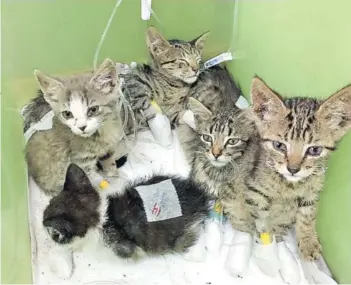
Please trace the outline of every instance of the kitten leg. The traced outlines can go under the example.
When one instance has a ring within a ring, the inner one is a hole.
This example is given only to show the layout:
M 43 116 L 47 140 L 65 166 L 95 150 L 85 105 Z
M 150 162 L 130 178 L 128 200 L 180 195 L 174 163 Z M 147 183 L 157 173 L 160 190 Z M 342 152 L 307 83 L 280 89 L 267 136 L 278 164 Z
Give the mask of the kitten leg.
M 49 261 L 49 267 L 52 272 L 59 277 L 65 279 L 70 278 L 73 272 L 74 265 L 73 258 L 73 253 L 70 247 L 56 244 L 51 247 L 50 254 L 48 255 Z
M 296 220 L 296 236 L 299 248 L 302 254 L 302 257 L 307 261 L 313 261 L 317 259 L 321 256 L 322 251 L 322 247 L 319 242 L 316 229 L 316 206 L 315 201 L 300 201 L 297 215 Z
M 252 235 L 250 233 L 238 231 L 235 231 L 234 236 L 232 240 L 228 254 L 226 258 L 224 266 L 230 273 L 232 275 L 236 277 L 243 278 L 247 276 L 249 266 L 249 262 L 252 253 L 253 239 Z
M 108 177 L 117 177 L 119 174 L 118 169 L 116 163 L 117 157 L 115 153 L 111 152 L 110 152 L 100 159 L 99 157 L 99 162 L 102 168 L 102 173 Z
M 183 258 L 188 261 L 197 262 L 204 262 L 206 259 L 206 241 L 205 236 L 204 225 L 200 225 L 198 229 L 197 236 L 198 234 L 198 239 L 195 243 L 195 244 L 188 248 L 187 253 L 183 254 Z
M 219 254 L 223 243 L 223 235 L 222 228 L 223 224 L 220 217 L 209 217 L 205 223 L 205 235 L 206 247 L 208 251 L 214 254 Z
M 284 241 L 281 241 L 277 243 L 277 245 L 278 255 L 280 263 L 280 273 L 285 283 L 290 284 L 296 284 L 300 283 L 301 279 L 300 271 L 297 260 L 293 254 L 290 250 L 286 245 Z
M 263 244 L 259 238 L 255 237 L 254 252 L 255 259 L 256 263 L 261 270 L 263 272 L 269 276 L 274 277 L 278 275 L 280 268 L 280 264 L 277 245 L 275 237 L 273 235 L 272 239 L 273 238 L 272 242 L 268 244 Z

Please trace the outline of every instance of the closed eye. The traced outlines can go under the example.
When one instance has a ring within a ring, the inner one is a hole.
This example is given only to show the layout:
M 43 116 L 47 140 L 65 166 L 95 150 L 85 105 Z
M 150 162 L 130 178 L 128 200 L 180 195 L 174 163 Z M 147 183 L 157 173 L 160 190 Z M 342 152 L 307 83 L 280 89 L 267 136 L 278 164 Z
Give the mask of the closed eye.
M 189 64 L 186 60 L 180 59 L 178 61 L 179 68 L 183 68 L 184 67 L 189 66 Z

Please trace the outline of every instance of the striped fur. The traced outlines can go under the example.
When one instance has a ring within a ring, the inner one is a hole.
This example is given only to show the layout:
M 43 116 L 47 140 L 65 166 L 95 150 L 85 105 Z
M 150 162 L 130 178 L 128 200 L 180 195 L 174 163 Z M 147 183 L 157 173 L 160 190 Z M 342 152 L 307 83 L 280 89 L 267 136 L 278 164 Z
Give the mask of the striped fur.
M 351 87 L 346 87 L 325 101 L 320 101 L 308 98 L 301 98 L 283 99 L 258 78 L 254 78 L 252 85 L 252 110 L 261 139 L 261 145 L 260 155 L 252 179 L 248 180 L 248 188 L 246 200 L 247 207 L 256 219 L 257 232 L 272 232 L 280 242 L 283 236 L 296 222 L 296 231 L 298 244 L 303 257 L 308 260 L 317 259 L 321 254 L 322 249 L 317 236 L 316 227 L 316 209 L 319 195 L 322 190 L 329 153 L 336 149 L 337 142 L 342 138 L 351 127 Z
M 245 207 L 244 196 L 247 187 L 246 180 L 250 175 L 253 169 L 258 147 L 258 137 L 253 123 L 247 115 L 247 112 L 239 109 L 235 107 L 230 109 L 225 108 L 215 113 L 213 113 L 198 101 L 190 97 L 189 102 L 189 108 L 194 112 L 196 120 L 196 130 L 193 131 L 181 125 L 178 130 L 179 137 L 192 168 L 191 175 L 198 182 L 207 184 L 209 188 L 210 193 L 214 198 L 218 198 L 223 205 L 225 213 L 230 220 L 234 228 L 241 231 L 249 232 L 253 234 L 255 230 L 254 224 L 254 220 Z
M 81 167 L 90 174 L 97 171 L 96 166 L 98 159 L 109 153 L 114 153 L 122 138 L 123 132 L 120 117 L 116 111 L 118 99 L 118 94 L 119 83 L 114 63 L 110 60 L 106 60 L 94 74 L 92 72 L 70 76 L 65 78 L 55 78 L 36 72 L 38 82 L 43 93 L 43 97 L 49 104 L 55 114 L 52 129 L 36 132 L 29 140 L 26 146 L 26 158 L 29 173 L 43 190 L 48 194 L 53 195 L 58 193 L 62 189 L 67 168 L 70 163 L 75 163 Z M 117 175 L 117 170 L 114 159 L 100 162 L 107 175 Z M 86 127 L 84 131 L 80 130 L 84 125 Z M 70 112 L 70 117 L 63 113 Z M 92 114 L 92 107 L 96 108 Z
M 139 124 L 138 128 L 147 127 L 146 121 L 150 118 L 148 114 L 151 100 L 155 100 L 172 123 L 177 124 L 180 112 L 184 109 L 186 100 L 191 86 L 198 78 L 200 71 L 200 66 L 204 44 L 208 34 L 205 34 L 189 42 L 180 40 L 166 40 L 154 27 L 150 27 L 147 31 L 146 41 L 152 61 L 152 65 L 139 65 L 131 72 L 124 75 L 123 92 L 130 103 L 135 114 L 137 123 Z

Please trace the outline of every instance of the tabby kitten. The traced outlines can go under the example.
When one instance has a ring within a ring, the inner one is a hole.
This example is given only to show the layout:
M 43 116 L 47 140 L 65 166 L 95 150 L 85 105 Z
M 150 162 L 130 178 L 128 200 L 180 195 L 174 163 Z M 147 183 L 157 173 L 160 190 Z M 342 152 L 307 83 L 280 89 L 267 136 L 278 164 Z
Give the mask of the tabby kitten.
M 153 117 L 154 113 L 150 107 L 150 101 L 155 100 L 172 123 L 178 123 L 180 112 L 184 110 L 186 100 L 191 86 L 198 78 L 200 71 L 200 66 L 204 45 L 208 32 L 191 41 L 173 40 L 167 40 L 153 27 L 149 27 L 147 31 L 146 41 L 148 49 L 152 59 L 152 65 L 138 65 L 129 73 L 121 75 L 125 82 L 122 87 L 123 92 L 127 99 L 131 104 L 138 122 L 141 127 L 146 127 L 146 121 Z
M 215 113 L 224 108 L 224 107 L 230 109 L 235 107 L 236 102 L 241 95 L 241 91 L 236 85 L 233 78 L 229 72 L 226 67 L 216 66 L 211 67 L 211 68 L 203 70 L 200 74 L 197 80 L 191 87 L 189 93 L 189 97 L 193 97 L 199 101 L 208 109 L 212 112 Z
M 235 229 L 246 232 L 255 233 L 254 220 L 244 206 L 244 191 L 246 191 L 246 180 L 250 175 L 254 167 L 254 162 L 257 155 L 258 143 L 258 138 L 254 124 L 247 116 L 247 111 L 241 110 L 237 107 L 229 109 L 225 108 L 217 113 L 213 113 L 197 100 L 189 97 L 188 108 L 194 113 L 196 128 L 194 133 L 188 132 L 179 133 L 180 140 L 190 160 L 192 169 L 190 176 L 197 182 L 207 184 L 210 196 L 218 199 L 223 205 L 224 212 L 227 216 Z
M 296 234 L 298 245 L 304 259 L 309 260 L 314 260 L 320 257 L 322 249 L 317 236 L 316 227 L 316 205 L 323 187 L 328 158 L 330 153 L 335 150 L 338 142 L 347 132 L 351 127 L 351 86 L 346 87 L 324 101 L 307 98 L 300 98 L 284 99 L 274 92 L 260 79 L 256 77 L 252 83 L 252 109 L 261 138 L 261 150 L 257 165 L 252 177 L 248 182 L 248 187 L 246 203 L 256 221 L 258 233 L 269 232 L 275 235 L 278 242 L 282 240 L 283 235 L 296 223 Z
M 98 159 L 114 152 L 123 137 L 123 131 L 119 114 L 116 110 L 119 97 L 119 80 L 115 64 L 110 59 L 106 59 L 95 73 L 91 72 L 62 78 L 54 78 L 36 70 L 35 76 L 45 99 L 54 112 L 53 125 L 52 129 L 35 132 L 26 144 L 26 158 L 29 173 L 40 187 L 48 194 L 53 195 L 62 190 L 67 168 L 72 162 L 76 163 L 91 175 L 95 175 L 97 170 L 96 166 Z M 107 159 L 100 162 L 107 175 L 117 176 L 117 169 L 114 161 Z
M 118 256 L 124 258 L 137 258 L 145 254 L 161 254 L 169 252 L 185 252 L 197 241 L 200 226 L 207 216 L 209 209 L 207 196 L 203 194 L 204 188 L 187 179 L 158 176 L 130 185 L 122 195 L 106 197 L 97 193 L 82 169 L 72 163 L 68 168 L 63 191 L 57 196 L 51 199 L 50 203 L 44 212 L 43 224 L 54 241 L 60 244 L 68 244 L 74 247 L 75 243 L 89 237 L 92 234 L 97 234 L 106 246 Z M 168 195 L 169 185 L 175 189 L 181 212 L 177 215 L 167 219 L 160 218 L 162 211 L 167 212 L 168 208 L 157 205 L 162 205 L 162 199 Z M 159 189 L 162 193 L 161 197 L 152 197 L 157 202 L 151 211 L 145 206 L 145 202 L 137 188 L 143 186 L 154 185 L 167 182 Z M 150 213 L 153 220 L 149 221 Z

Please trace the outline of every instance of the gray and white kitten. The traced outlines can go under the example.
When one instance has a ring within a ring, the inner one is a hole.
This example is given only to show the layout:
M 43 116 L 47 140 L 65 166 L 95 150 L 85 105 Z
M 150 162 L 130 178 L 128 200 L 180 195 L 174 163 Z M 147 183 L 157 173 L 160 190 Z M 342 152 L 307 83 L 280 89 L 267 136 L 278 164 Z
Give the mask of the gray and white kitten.
M 35 132 L 27 143 L 25 150 L 29 173 L 45 193 L 53 195 L 62 190 L 67 168 L 71 163 L 75 163 L 81 167 L 89 174 L 93 175 L 97 174 L 96 164 L 100 158 L 112 157 L 123 137 L 123 130 L 120 116 L 117 110 L 119 95 L 120 84 L 115 64 L 112 60 L 106 59 L 96 72 L 89 72 L 61 78 L 55 78 L 36 70 L 35 75 L 45 100 L 54 112 L 53 124 L 52 129 Z M 105 174 L 113 176 L 117 175 L 117 169 L 114 161 L 108 158 L 101 161 Z
M 188 179 L 173 177 L 156 176 L 144 179 L 127 187 L 122 195 L 114 196 L 99 195 L 92 185 L 84 171 L 72 163 L 68 168 L 63 191 L 58 195 L 52 198 L 44 212 L 43 224 L 55 242 L 62 245 L 68 245 L 73 249 L 77 243 L 84 243 L 85 239 L 92 235 L 97 236 L 100 242 L 118 256 L 122 258 L 141 258 L 144 254 L 157 255 L 172 252 L 184 253 L 195 243 L 199 236 L 201 225 L 207 217 L 209 209 L 209 199 L 204 193 L 203 186 L 199 185 Z M 135 187 L 156 184 L 169 178 L 176 191 L 181 209 L 181 215 L 173 218 L 148 222 L 143 202 Z

